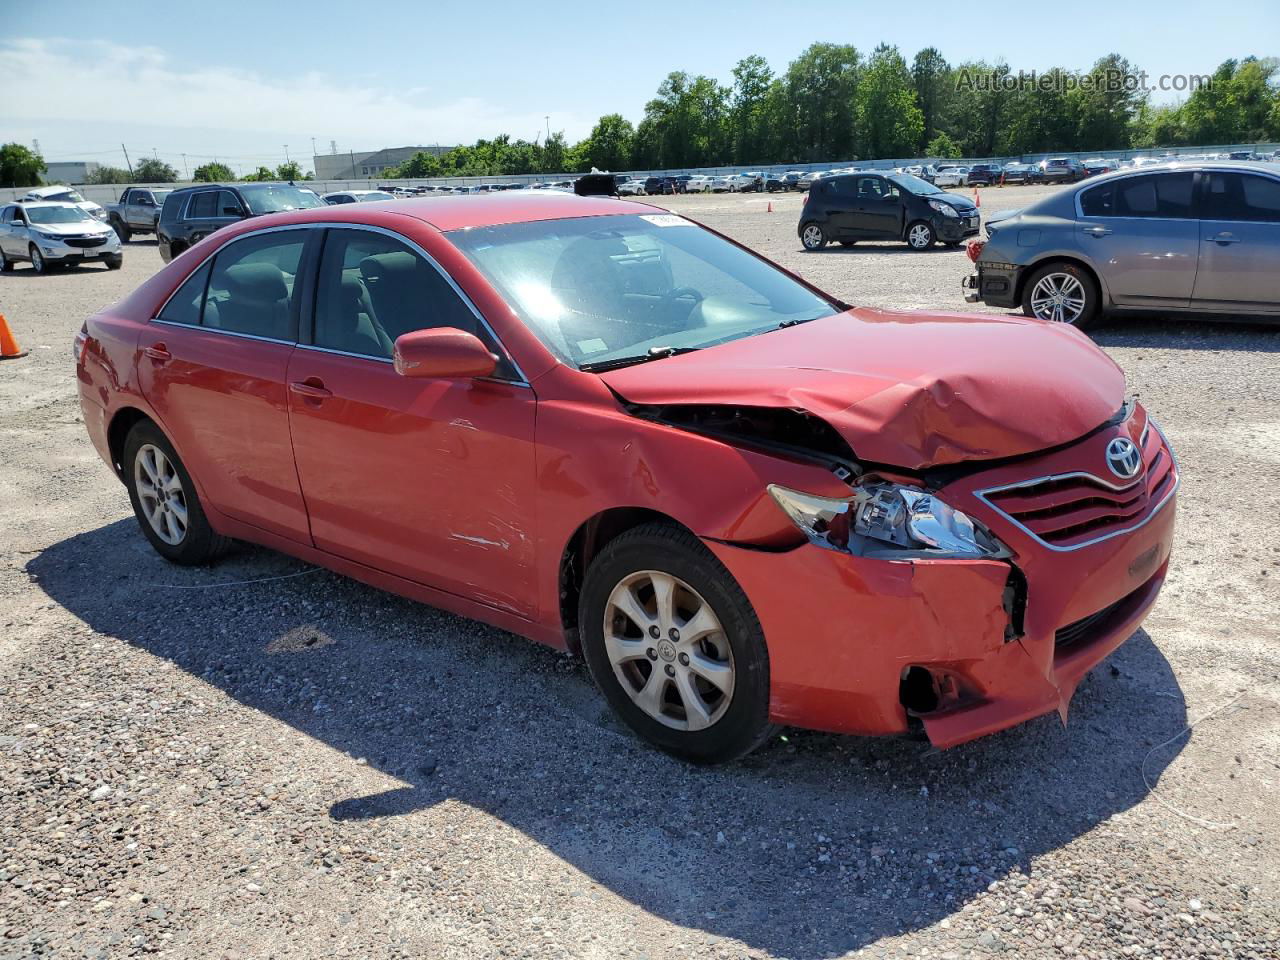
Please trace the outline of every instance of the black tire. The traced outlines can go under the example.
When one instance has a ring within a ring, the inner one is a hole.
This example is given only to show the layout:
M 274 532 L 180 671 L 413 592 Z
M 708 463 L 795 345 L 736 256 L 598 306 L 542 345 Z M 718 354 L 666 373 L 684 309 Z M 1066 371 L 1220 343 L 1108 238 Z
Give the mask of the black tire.
M 126 244 L 129 243 L 132 235 L 130 228 L 118 217 L 113 217 L 110 224 L 117 234 L 121 242 Z
M 12 272 L 14 265 L 12 261 L 7 258 L 2 250 L 0 250 L 0 273 L 7 273 Z
M 108 258 L 105 261 L 106 265 L 109 270 L 116 270 L 121 269 L 123 262 L 123 256 L 118 257 Z
M 905 232 L 904 236 L 909 248 L 915 251 L 925 251 L 932 247 L 936 239 L 936 234 L 933 227 L 926 221 L 920 220 L 910 223 Z M 924 228 L 924 233 L 917 232 L 920 228 Z M 923 240 L 917 240 L 912 237 L 923 237 Z
M 124 442 L 122 466 L 131 504 L 143 533 L 156 551 L 168 561 L 181 565 L 199 565 L 211 562 L 226 552 L 234 541 L 215 532 L 205 516 L 195 487 L 188 472 L 165 435 L 152 421 L 142 419 L 131 429 Z M 185 534 L 178 543 L 169 543 L 159 537 L 143 510 L 136 477 L 139 452 L 148 445 L 158 448 L 171 463 L 181 484 L 180 492 L 187 517 Z
M 855 240 L 843 240 L 839 242 L 841 247 L 850 247 L 854 246 L 858 242 Z
M 1081 285 L 1085 294 L 1085 304 L 1077 319 L 1065 321 L 1083 330 L 1088 329 L 1096 323 L 1101 313 L 1101 296 L 1098 284 L 1089 272 L 1076 264 L 1062 261 L 1052 261 L 1034 270 L 1023 283 L 1021 299 L 1021 306 L 1025 315 L 1031 317 L 1038 316 L 1031 303 L 1037 284 L 1046 277 L 1052 274 L 1065 274 L 1075 278 Z M 1049 317 L 1038 317 L 1047 322 L 1052 322 Z
M 807 251 L 814 252 L 822 250 L 829 241 L 819 224 L 811 221 L 802 225 L 800 231 L 800 237 L 802 244 Z
M 38 274 L 43 274 L 49 271 L 49 264 L 44 259 L 35 245 L 31 244 L 29 247 L 29 254 L 33 269 Z
M 720 763 L 740 758 L 760 746 L 777 731 L 768 718 L 769 690 L 769 663 L 764 634 L 752 606 L 739 585 L 706 547 L 686 530 L 672 524 L 652 523 L 633 528 L 611 541 L 597 555 L 586 572 L 579 605 L 579 622 L 583 652 L 592 676 L 611 706 L 638 735 L 661 749 L 695 763 Z M 615 673 L 605 648 L 604 617 L 610 594 L 621 581 L 636 572 L 652 570 L 671 575 L 696 590 L 716 614 L 732 654 L 734 683 L 728 705 L 710 726 L 696 731 L 674 729 L 651 716 L 632 700 Z

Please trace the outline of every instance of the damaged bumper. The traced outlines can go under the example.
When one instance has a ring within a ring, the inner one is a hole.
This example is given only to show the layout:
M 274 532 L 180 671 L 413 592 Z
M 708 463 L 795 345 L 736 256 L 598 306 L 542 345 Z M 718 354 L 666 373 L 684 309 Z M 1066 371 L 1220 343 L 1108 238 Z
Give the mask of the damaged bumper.
M 945 488 L 949 501 L 982 520 L 1014 551 L 1010 559 L 888 559 L 857 556 L 807 545 L 777 553 L 711 541 L 707 543 L 752 600 L 768 643 L 771 675 L 770 718 L 778 723 L 840 733 L 901 734 L 921 726 L 937 747 L 950 747 L 1054 711 L 1066 720 L 1070 699 L 1085 674 L 1132 635 L 1154 603 L 1167 573 L 1175 517 L 1176 466 L 1158 430 L 1141 435 L 1147 467 L 1133 485 L 1114 494 L 1124 511 L 1111 526 L 1099 512 L 1097 491 L 1080 493 L 1079 507 L 1062 499 L 1072 492 L 1062 478 L 1080 471 L 1117 433 L 1106 430 L 1071 449 L 954 481 Z M 1085 510 L 1088 528 L 1053 527 L 1017 511 L 1036 496 L 1059 498 L 1049 515 L 1058 519 Z M 1046 479 L 1043 494 L 1027 477 Z

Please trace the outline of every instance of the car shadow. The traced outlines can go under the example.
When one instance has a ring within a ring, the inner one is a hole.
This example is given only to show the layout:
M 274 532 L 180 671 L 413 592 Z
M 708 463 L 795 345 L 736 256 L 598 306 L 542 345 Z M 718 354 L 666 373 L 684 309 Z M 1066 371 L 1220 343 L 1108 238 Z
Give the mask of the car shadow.
M 1223 350 L 1270 353 L 1280 352 L 1280 338 L 1275 337 L 1280 328 L 1280 320 L 1244 317 L 1215 319 L 1171 316 L 1167 314 L 1151 313 L 1106 318 L 1098 327 L 1090 330 L 1090 336 L 1101 346 L 1169 348 L 1196 350 Z
M 796 248 L 800 252 L 816 253 L 824 255 L 908 254 L 914 256 L 946 254 L 964 254 L 964 243 L 951 248 L 939 242 L 923 250 L 913 249 L 903 241 L 890 241 L 859 241 L 851 246 L 841 246 L 838 241 L 833 241 L 819 251 L 806 251 L 803 246 Z
M 1141 801 L 1146 791 L 1139 767 L 1148 751 L 1186 726 L 1186 705 L 1169 664 L 1143 630 L 1081 684 L 1065 729 L 1054 715 L 943 753 L 915 741 L 862 739 L 793 731 L 739 763 L 709 769 L 689 766 L 644 746 L 613 721 L 577 660 L 504 633 L 361 585 L 326 571 L 254 584 L 182 590 L 304 571 L 301 563 L 266 550 L 245 546 L 214 568 L 172 567 L 153 554 L 130 517 L 61 541 L 28 560 L 26 571 L 47 595 L 97 631 L 160 657 L 231 697 L 400 780 L 399 787 L 375 795 L 333 795 L 330 817 L 356 831 L 454 798 L 501 819 L 619 896 L 671 923 L 791 958 L 832 958 L 896 934 L 935 925 L 1012 870 L 1030 874 L 1033 861 Z M 1182 739 L 1153 755 L 1146 769 L 1153 782 L 1185 743 Z M 174 616 L 174 606 L 199 609 Z

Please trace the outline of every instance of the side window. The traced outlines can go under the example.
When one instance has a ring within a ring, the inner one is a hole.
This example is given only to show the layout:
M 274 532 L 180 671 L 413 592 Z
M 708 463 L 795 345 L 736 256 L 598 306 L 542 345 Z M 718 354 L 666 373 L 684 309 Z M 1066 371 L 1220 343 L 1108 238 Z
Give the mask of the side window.
M 206 262 L 187 278 L 161 310 L 158 319 L 174 323 L 189 325 L 199 325 L 205 296 L 206 285 L 210 271 L 210 264 Z
M 218 206 L 217 217 L 241 217 L 244 215 L 242 206 L 238 198 L 233 192 L 224 190 L 217 193 L 218 201 Z
M 1114 182 L 1114 216 L 1154 218 L 1185 218 L 1190 217 L 1193 173 L 1179 173 L 1157 174 L 1122 179 Z
M 878 200 L 882 195 L 882 181 L 877 177 L 862 177 L 857 179 L 857 193 L 860 200 Z
M 1201 219 L 1262 222 L 1280 222 L 1280 182 L 1262 176 L 1231 173 L 1209 173 L 1204 176 L 1204 191 L 1202 202 Z
M 389 236 L 367 231 L 335 229 L 328 231 L 321 260 L 315 307 L 314 346 L 389 360 L 396 337 L 418 329 L 454 327 L 480 336 L 495 353 L 502 354 L 484 327 L 437 269 L 405 244 Z M 512 376 L 504 360 L 499 366 L 497 376 Z
M 191 199 L 187 213 L 187 219 L 208 219 L 216 216 L 218 191 L 206 191 L 197 194 Z
M 295 304 L 294 300 L 295 282 L 307 236 L 307 230 L 263 234 L 232 242 L 215 255 L 202 320 L 204 326 L 237 333 L 288 341 L 296 340 Z
M 1114 183 L 1104 183 L 1083 192 L 1080 199 L 1082 214 L 1087 217 L 1107 217 L 1114 216 Z
M 15 208 L 11 207 L 6 207 L 0 215 L 0 223 L 11 223 L 14 218 Z

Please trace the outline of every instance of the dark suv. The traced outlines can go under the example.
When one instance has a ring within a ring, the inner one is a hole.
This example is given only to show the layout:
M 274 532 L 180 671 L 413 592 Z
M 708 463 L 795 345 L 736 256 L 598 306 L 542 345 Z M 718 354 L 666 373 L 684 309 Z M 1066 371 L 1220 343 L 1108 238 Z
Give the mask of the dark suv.
M 967 176 L 967 184 L 971 186 L 976 185 L 991 185 L 999 182 L 1004 171 L 1002 166 L 998 163 L 977 163 L 970 167 Z
M 1041 179 L 1046 182 L 1067 183 L 1073 183 L 1084 178 L 1086 174 L 1083 165 L 1077 160 L 1073 158 L 1048 158 L 1039 164 Z
M 979 213 L 973 201 L 961 195 L 948 193 L 920 178 L 907 174 L 857 173 L 827 177 L 814 181 L 800 216 L 798 234 L 806 250 L 817 251 L 833 240 L 848 247 L 859 240 L 902 240 L 915 250 L 926 250 L 938 240 L 949 246 L 956 246 L 979 231 Z
M 157 226 L 158 247 L 162 258 L 167 262 L 211 233 L 240 219 L 284 211 L 325 206 L 324 201 L 312 190 L 287 183 L 255 182 L 229 185 L 206 184 L 175 190 L 165 198 Z

